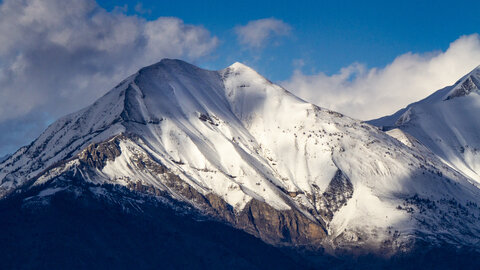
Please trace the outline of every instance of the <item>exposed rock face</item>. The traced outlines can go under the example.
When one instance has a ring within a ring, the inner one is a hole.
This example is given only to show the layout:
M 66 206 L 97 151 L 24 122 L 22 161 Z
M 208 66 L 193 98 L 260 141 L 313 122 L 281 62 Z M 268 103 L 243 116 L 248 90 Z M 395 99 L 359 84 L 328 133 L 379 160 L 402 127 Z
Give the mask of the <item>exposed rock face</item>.
M 299 245 L 306 246 L 310 248 L 314 247 L 319 248 L 322 240 L 327 236 L 326 231 L 319 223 L 311 220 L 297 210 L 293 210 L 279 211 L 275 209 L 267 204 L 254 199 L 248 203 L 245 209 L 237 216 L 235 225 L 239 228 L 243 229 L 259 237 L 263 240 L 270 243 L 278 245 Z
M 118 145 L 120 140 L 126 137 L 122 136 L 117 136 L 105 142 L 99 143 L 95 143 L 91 144 L 84 150 L 79 154 L 78 158 L 81 163 L 92 168 L 96 168 L 101 169 L 105 166 L 108 160 L 112 161 L 115 160 L 115 157 L 119 156 L 121 153 L 119 145 Z
M 265 203 L 253 198 L 242 211 L 238 213 L 220 197 L 212 193 L 203 195 L 190 186 L 177 176 L 167 170 L 159 164 L 145 162 L 147 164 L 147 169 L 158 172 L 163 170 L 165 178 L 163 183 L 167 185 L 170 190 L 182 195 L 190 201 L 195 202 L 200 209 L 230 224 L 235 227 L 242 229 L 260 238 L 266 242 L 277 245 L 302 245 L 311 248 L 319 248 L 321 241 L 326 237 L 326 231 L 318 221 L 313 221 L 297 210 L 293 209 L 284 211 L 279 211 Z
M 241 229 L 271 244 L 283 246 L 303 246 L 310 249 L 317 249 L 321 247 L 321 242 L 327 235 L 326 231 L 321 223 L 293 208 L 289 210 L 277 210 L 266 203 L 255 199 L 251 200 L 242 211 L 238 212 L 224 200 L 220 197 L 213 193 L 202 194 L 198 191 L 151 157 L 137 155 L 131 158 L 136 167 L 158 176 L 161 182 L 167 189 L 162 189 L 142 182 L 141 180 L 127 179 L 128 183 L 127 188 L 140 193 L 171 198 L 173 194 L 181 197 L 202 212 L 213 218 L 227 223 L 234 227 Z M 76 156 L 81 166 L 77 167 L 91 177 L 95 173 L 95 169 L 102 170 L 108 161 L 114 161 L 116 157 L 121 155 L 120 141 L 130 139 L 122 134 L 101 143 L 92 143 Z M 345 181 L 340 174 L 335 182 L 338 187 L 332 187 L 326 191 L 330 197 L 324 200 L 329 202 L 334 201 L 335 191 L 341 192 Z M 62 175 L 67 176 L 72 173 L 66 171 Z
M 230 223 L 231 225 L 244 230 L 256 236 L 269 243 L 277 245 L 301 245 L 316 248 L 320 247 L 320 242 L 326 237 L 326 231 L 320 223 L 308 218 L 298 210 L 292 208 L 291 210 L 280 211 L 259 200 L 252 199 L 242 211 L 238 213 L 220 197 L 212 193 L 204 195 L 200 193 L 159 163 L 154 162 L 150 159 L 143 159 L 139 158 L 138 163 L 143 164 L 148 171 L 163 174 L 162 183 L 166 185 L 170 191 L 180 195 L 192 202 L 196 203 L 199 208 L 226 222 Z M 149 190 L 146 186 L 141 191 Z
M 166 180 L 166 184 L 173 190 L 191 201 L 195 202 L 201 210 L 222 221 L 226 222 L 235 227 L 243 230 L 260 238 L 265 242 L 276 245 L 289 246 L 304 246 L 308 248 L 320 248 L 321 241 L 327 236 L 326 231 L 319 222 L 311 220 L 297 210 L 291 210 L 279 211 L 265 203 L 253 198 L 242 211 L 238 213 L 220 197 L 212 193 L 205 195 L 201 194 L 178 177 L 168 172 L 165 172 Z M 128 186 L 131 189 L 143 193 L 148 193 L 158 195 L 164 195 L 165 193 L 150 186 L 145 186 L 139 182 L 135 184 Z

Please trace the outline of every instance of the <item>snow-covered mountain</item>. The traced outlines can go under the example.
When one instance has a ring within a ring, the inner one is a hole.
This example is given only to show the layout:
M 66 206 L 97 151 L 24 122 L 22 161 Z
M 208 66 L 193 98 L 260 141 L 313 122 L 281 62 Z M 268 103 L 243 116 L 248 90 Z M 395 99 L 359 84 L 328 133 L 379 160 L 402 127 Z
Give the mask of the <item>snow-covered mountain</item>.
M 437 91 L 425 99 L 412 104 L 392 115 L 370 121 L 373 125 L 382 126 L 384 130 L 399 129 L 414 137 L 448 164 L 468 177 L 480 184 L 480 119 L 477 115 L 480 115 L 480 65 L 459 80 L 453 85 Z
M 79 193 L 70 187 L 73 180 L 95 185 L 87 189 L 100 197 L 113 196 L 104 185 L 121 186 L 151 198 L 185 204 L 211 218 L 225 222 L 277 246 L 304 246 L 310 249 L 325 249 L 329 252 L 377 253 L 387 255 L 412 249 L 420 242 L 435 245 L 445 244 L 478 248 L 480 236 L 480 191 L 469 178 L 446 165 L 434 155 L 417 147 L 409 147 L 373 126 L 306 102 L 267 80 L 249 67 L 238 63 L 219 71 L 204 70 L 179 60 L 166 60 L 142 69 L 122 82 L 89 107 L 59 119 L 29 146 L 22 148 L 0 165 L 0 197 L 6 198 L 34 190 L 35 194 L 24 199 L 27 205 L 43 204 L 51 195 L 68 190 Z M 456 102 L 454 97 L 445 102 Z

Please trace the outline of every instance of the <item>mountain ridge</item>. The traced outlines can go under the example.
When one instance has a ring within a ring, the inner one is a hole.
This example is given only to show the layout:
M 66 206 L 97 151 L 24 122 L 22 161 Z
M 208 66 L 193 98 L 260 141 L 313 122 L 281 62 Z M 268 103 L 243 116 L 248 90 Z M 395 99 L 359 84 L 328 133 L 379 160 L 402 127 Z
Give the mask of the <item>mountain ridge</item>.
M 333 253 L 340 252 L 374 253 L 387 256 L 408 250 L 418 240 L 430 239 L 431 243 L 476 247 L 475 236 L 480 235 L 478 216 L 479 190 L 463 175 L 445 165 L 436 157 L 405 145 L 374 127 L 365 123 L 303 101 L 281 87 L 274 84 L 243 64 L 236 64 L 219 71 L 204 70 L 179 60 L 168 59 L 142 69 L 122 82 L 90 106 L 56 121 L 29 146 L 21 149 L 0 165 L 0 196 L 5 197 L 37 187 L 50 186 L 36 195 L 43 199 L 62 191 L 60 184 L 74 176 L 83 181 L 97 185 L 116 185 L 156 198 L 168 198 L 203 211 L 205 215 L 245 231 L 271 244 L 281 246 L 303 246 L 314 250 L 323 249 Z
M 480 112 L 478 89 L 480 78 L 480 66 L 464 76 L 453 85 L 436 91 L 426 98 L 411 104 L 392 115 L 369 121 L 372 124 L 387 130 L 394 128 L 398 128 L 411 135 L 417 139 L 450 166 L 478 182 L 480 181 L 480 170 L 478 166 L 480 159 L 479 151 L 480 147 L 480 139 L 477 135 L 480 123 L 474 116 Z

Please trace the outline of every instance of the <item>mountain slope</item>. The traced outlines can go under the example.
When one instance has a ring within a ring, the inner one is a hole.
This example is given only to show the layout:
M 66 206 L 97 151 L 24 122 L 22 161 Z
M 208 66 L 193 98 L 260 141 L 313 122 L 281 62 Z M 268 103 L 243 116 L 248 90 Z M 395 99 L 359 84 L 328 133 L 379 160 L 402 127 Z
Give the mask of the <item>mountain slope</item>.
M 467 176 L 480 183 L 480 129 L 480 120 L 477 116 L 480 112 L 480 66 L 463 77 L 453 85 L 437 91 L 430 96 L 403 109 L 393 115 L 370 121 L 370 123 L 379 126 L 383 126 L 387 129 L 396 127 L 413 136 L 447 163 Z
M 44 198 L 61 191 L 72 178 L 96 185 L 118 185 L 154 198 L 183 203 L 197 209 L 205 216 L 225 222 L 277 246 L 303 246 L 311 250 L 325 249 L 330 252 L 376 253 L 386 255 L 409 251 L 418 242 L 425 241 L 433 245 L 445 244 L 477 247 L 480 234 L 479 216 L 480 190 L 465 177 L 444 164 L 433 155 L 427 155 L 420 150 L 408 147 L 372 126 L 305 102 L 278 86 L 273 84 L 248 67 L 238 63 L 219 71 L 208 71 L 178 60 L 165 59 L 154 65 L 144 68 L 121 83 L 89 107 L 58 120 L 30 145 L 19 150 L 0 166 L 0 196 L 5 198 L 40 187 L 47 187 L 36 195 Z

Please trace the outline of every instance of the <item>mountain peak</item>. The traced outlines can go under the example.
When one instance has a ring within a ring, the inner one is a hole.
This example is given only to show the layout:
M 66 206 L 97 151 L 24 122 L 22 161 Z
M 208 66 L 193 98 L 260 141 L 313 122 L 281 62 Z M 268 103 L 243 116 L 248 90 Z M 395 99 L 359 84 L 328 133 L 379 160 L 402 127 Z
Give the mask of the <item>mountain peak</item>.
M 176 59 L 163 58 L 158 62 L 148 66 L 141 68 L 139 71 L 140 74 L 149 71 L 161 69 L 167 70 L 176 71 L 183 69 L 199 69 L 198 67 L 182 60 Z
M 236 62 L 224 69 L 222 70 L 225 71 L 233 71 L 237 73 L 249 73 L 256 74 L 259 76 L 264 77 L 257 72 L 257 71 L 250 67 L 240 62 Z
M 239 82 L 240 87 L 244 87 L 241 85 L 247 85 L 251 83 L 251 82 L 255 82 L 259 83 L 263 85 L 272 85 L 273 83 L 259 73 L 254 69 L 240 62 L 236 62 L 224 69 L 219 71 L 224 78 L 235 78 L 234 81 L 237 85 Z
M 233 63 L 233 64 L 229 66 L 229 68 L 236 69 L 241 69 L 246 68 L 251 69 L 251 68 L 244 64 L 240 62 L 237 62 Z

